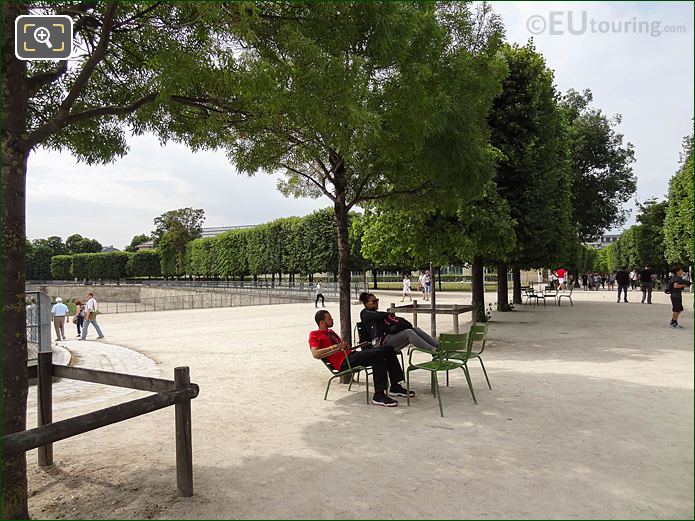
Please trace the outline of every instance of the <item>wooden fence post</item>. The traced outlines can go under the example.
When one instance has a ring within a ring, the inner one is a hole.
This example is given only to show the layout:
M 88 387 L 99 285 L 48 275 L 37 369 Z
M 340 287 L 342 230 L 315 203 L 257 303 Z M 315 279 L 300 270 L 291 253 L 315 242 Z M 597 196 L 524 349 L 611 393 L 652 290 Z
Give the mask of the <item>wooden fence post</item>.
M 37 395 L 37 425 L 38 427 L 52 423 L 52 355 L 52 351 L 39 351 L 38 356 Z M 53 465 L 53 443 L 48 443 L 38 448 L 38 462 L 40 466 L 48 466 Z
M 175 404 L 176 442 L 176 454 L 177 486 L 179 495 L 185 497 L 193 496 L 192 448 L 191 429 L 191 400 L 185 400 Z M 190 385 L 190 376 L 188 367 L 177 367 L 174 369 L 175 375 L 175 379 L 176 390 Z
M 417 318 L 417 300 L 413 300 L 413 326 L 416 327 L 417 327 L 418 323 Z

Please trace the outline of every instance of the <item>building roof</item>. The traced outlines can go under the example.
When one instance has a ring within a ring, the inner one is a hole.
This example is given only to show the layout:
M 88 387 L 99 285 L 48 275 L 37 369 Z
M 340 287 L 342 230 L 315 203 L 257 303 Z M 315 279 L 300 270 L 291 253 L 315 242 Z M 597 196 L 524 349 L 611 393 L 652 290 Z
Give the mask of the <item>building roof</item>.
M 258 225 L 238 225 L 236 226 L 223 226 L 202 228 L 201 237 L 205 238 L 208 237 L 213 237 L 222 233 L 232 230 L 254 228 Z

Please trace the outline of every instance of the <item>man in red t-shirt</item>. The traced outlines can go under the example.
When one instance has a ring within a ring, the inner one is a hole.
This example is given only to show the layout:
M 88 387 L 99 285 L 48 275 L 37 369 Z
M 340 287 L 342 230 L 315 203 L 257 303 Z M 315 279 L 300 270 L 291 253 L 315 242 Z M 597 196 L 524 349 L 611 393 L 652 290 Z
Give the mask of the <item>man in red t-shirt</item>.
M 347 359 L 353 367 L 359 365 L 372 368 L 375 391 L 372 401 L 373 404 L 388 407 L 398 406 L 398 402 L 385 393 L 389 379 L 391 383 L 389 394 L 399 396 L 408 396 L 407 391 L 400 383 L 404 380 L 404 374 L 393 347 L 388 345 L 366 348 L 360 351 L 350 349 L 349 345 L 345 342 L 332 330 L 333 320 L 329 312 L 325 310 L 320 310 L 314 316 L 319 329 L 311 332 L 309 338 L 309 346 L 314 357 L 318 359 L 324 359 L 335 369 L 341 371 L 348 369 Z M 414 392 L 410 390 L 410 397 L 414 396 Z

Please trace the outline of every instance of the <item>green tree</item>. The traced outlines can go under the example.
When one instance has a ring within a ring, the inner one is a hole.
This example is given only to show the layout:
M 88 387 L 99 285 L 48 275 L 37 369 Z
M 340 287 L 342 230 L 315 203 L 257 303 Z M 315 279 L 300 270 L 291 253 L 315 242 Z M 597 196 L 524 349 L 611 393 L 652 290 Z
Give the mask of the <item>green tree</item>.
M 620 114 L 609 118 L 600 109 L 592 108 L 593 94 L 588 88 L 581 93 L 570 89 L 562 98 L 563 111 L 567 122 L 572 174 L 572 220 L 576 225 L 580 240 L 584 242 L 596 239 L 606 230 L 624 223 L 627 215 L 622 205 L 631 198 L 636 190 L 636 178 L 632 169 L 634 158 L 634 146 L 630 143 L 623 144 L 624 136 L 615 130 L 622 120 Z
M 157 247 L 165 235 L 172 232 L 180 236 L 181 241 L 189 242 L 200 237 L 202 232 L 202 225 L 205 219 L 204 213 L 204 209 L 194 209 L 190 207 L 168 211 L 154 219 L 155 228 L 152 233 L 154 244 Z
M 665 255 L 668 262 L 672 264 L 681 263 L 692 265 L 694 261 L 693 238 L 693 210 L 694 206 L 693 185 L 694 172 L 693 167 L 693 140 L 691 136 L 684 139 L 684 150 L 681 156 L 681 165 L 678 171 L 671 179 L 669 183 L 668 200 L 664 222 L 664 241 Z
M 25 302 L 25 197 L 27 165 L 32 151 L 40 147 L 70 151 L 76 157 L 90 164 L 113 161 L 127 152 L 126 131 L 138 134 L 169 122 L 167 108 L 177 94 L 169 86 L 179 77 L 189 88 L 196 80 L 190 73 L 189 63 L 215 64 L 220 35 L 201 22 L 205 18 L 218 18 L 219 6 L 211 3 L 178 3 L 174 5 L 142 2 L 27 2 L 2 2 L 2 160 L 1 179 L 3 251 L 3 326 L 4 332 L 3 387 L 3 434 L 25 430 L 27 391 Z M 31 14 L 66 14 L 73 19 L 75 53 L 68 62 L 22 61 L 15 57 L 14 25 L 17 16 Z M 3 458 L 2 518 L 27 518 L 26 456 Z M 230 24 L 242 28 L 246 13 L 254 14 L 248 3 L 233 3 L 225 6 L 225 12 L 230 13 Z
M 571 185 L 565 129 L 561 111 L 558 105 L 558 95 L 553 84 L 553 72 L 547 67 L 544 59 L 530 41 L 526 46 L 507 45 L 502 49 L 509 71 L 502 85 L 502 93 L 496 98 L 489 120 L 491 131 L 491 142 L 500 152 L 495 180 L 498 193 L 508 203 L 510 219 L 514 222 L 515 249 L 501 258 L 480 258 L 475 262 L 474 285 L 482 291 L 482 262 L 496 261 L 497 270 L 506 274 L 508 264 L 514 269 L 514 303 L 521 303 L 520 269 L 530 269 L 551 265 L 569 254 L 575 235 L 570 219 L 571 205 Z M 505 277 L 497 277 L 500 282 L 498 304 L 500 309 L 507 310 L 506 281 Z M 474 291 L 474 300 L 484 305 L 482 293 L 478 296 Z
M 668 267 L 665 256 L 664 245 L 664 224 L 668 202 L 666 201 L 659 201 L 653 198 L 646 201 L 642 204 L 638 204 L 638 211 L 637 220 L 639 224 L 637 229 L 636 244 L 639 260 L 641 265 L 649 265 L 658 270 L 666 271 Z
M 79 234 L 73 234 L 66 239 L 65 245 L 68 254 L 83 253 L 98 253 L 102 251 L 103 247 L 97 240 L 83 237 Z
M 52 236 L 45 239 L 37 239 L 32 241 L 31 256 L 27 260 L 27 275 L 30 280 L 49 280 L 52 278 L 51 271 L 51 260 L 54 255 L 63 255 L 68 253 L 66 246 L 58 236 Z
M 619 266 L 624 266 L 631 269 L 645 266 L 643 260 L 640 256 L 638 246 L 638 240 L 640 225 L 633 225 L 622 233 L 616 243 L 616 261 Z
M 125 251 L 130 252 L 136 252 L 139 245 L 148 241 L 152 240 L 152 236 L 145 234 L 140 234 L 134 236 L 130 243 L 125 249 Z
M 496 52 L 500 25 L 488 16 L 475 17 L 468 6 L 452 5 L 438 13 L 435 3 L 308 3 L 276 4 L 276 24 L 269 30 L 265 19 L 252 19 L 249 27 L 258 38 L 248 42 L 248 47 L 233 49 L 237 54 L 235 75 L 223 71 L 209 76 L 217 91 L 214 96 L 186 98 L 187 110 L 196 110 L 201 117 L 199 129 L 185 129 L 179 134 L 197 146 L 225 145 L 240 172 L 252 175 L 259 171 L 286 174 L 280 186 L 285 194 L 297 197 L 328 197 L 336 215 L 341 331 L 346 341 L 351 339 L 349 240 L 348 213 L 353 207 L 383 198 L 407 194 L 421 194 L 434 190 L 477 193 L 485 179 L 485 164 L 489 163 L 485 119 L 500 71 Z

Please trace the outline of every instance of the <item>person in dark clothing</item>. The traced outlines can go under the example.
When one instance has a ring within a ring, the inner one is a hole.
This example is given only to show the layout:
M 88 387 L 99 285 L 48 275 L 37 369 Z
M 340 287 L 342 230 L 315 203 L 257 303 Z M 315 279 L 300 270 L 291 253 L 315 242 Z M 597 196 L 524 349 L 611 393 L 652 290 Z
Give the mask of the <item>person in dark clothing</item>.
M 584 290 L 586 291 L 588 288 L 588 276 L 585 272 L 582 276 L 582 285 Z
M 379 300 L 374 294 L 364 292 L 359 295 L 359 301 L 363 303 L 364 307 L 360 314 L 360 320 L 364 325 L 374 346 L 378 347 L 387 344 L 392 346 L 398 352 L 408 345 L 412 345 L 421 349 L 428 350 L 434 352 L 439 343 L 424 331 L 418 327 L 411 327 L 393 334 L 385 334 L 384 328 L 385 324 L 385 320 L 390 314 L 386 312 L 378 311 L 378 304 Z
M 642 296 L 641 303 L 645 303 L 645 298 L 648 304 L 652 304 L 651 300 L 653 285 L 652 278 L 654 273 L 651 269 L 651 265 L 646 265 L 644 269 L 639 272 L 639 278 L 642 292 Z
M 669 325 L 673 328 L 683 328 L 678 322 L 678 317 L 683 310 L 682 295 L 683 289 L 691 285 L 691 283 L 683 278 L 683 266 L 674 266 L 671 271 L 672 275 L 669 280 L 667 291 L 670 291 L 670 295 L 672 306 L 672 317 Z
M 630 280 L 630 276 L 626 268 L 627 267 L 620 267 L 615 276 L 616 281 L 618 285 L 618 293 L 617 302 L 620 303 L 621 292 L 624 292 L 624 302 L 627 303 L 627 291 L 629 286 Z
M 331 328 L 333 324 L 333 320 L 328 310 L 319 310 L 314 316 L 319 329 L 311 332 L 309 338 L 309 344 L 313 357 L 319 359 L 325 359 L 336 370 L 343 371 L 348 368 L 347 359 L 352 366 L 359 366 L 372 367 L 372 371 L 375 390 L 372 400 L 372 404 L 388 407 L 394 407 L 398 405 L 398 401 L 385 394 L 390 379 L 391 384 L 389 394 L 393 396 L 408 396 L 408 391 L 399 383 L 405 380 L 404 374 L 393 347 L 386 345 L 379 348 L 370 347 L 359 351 L 350 349 L 349 345 L 340 338 Z M 414 392 L 410 390 L 410 397 L 415 396 Z

